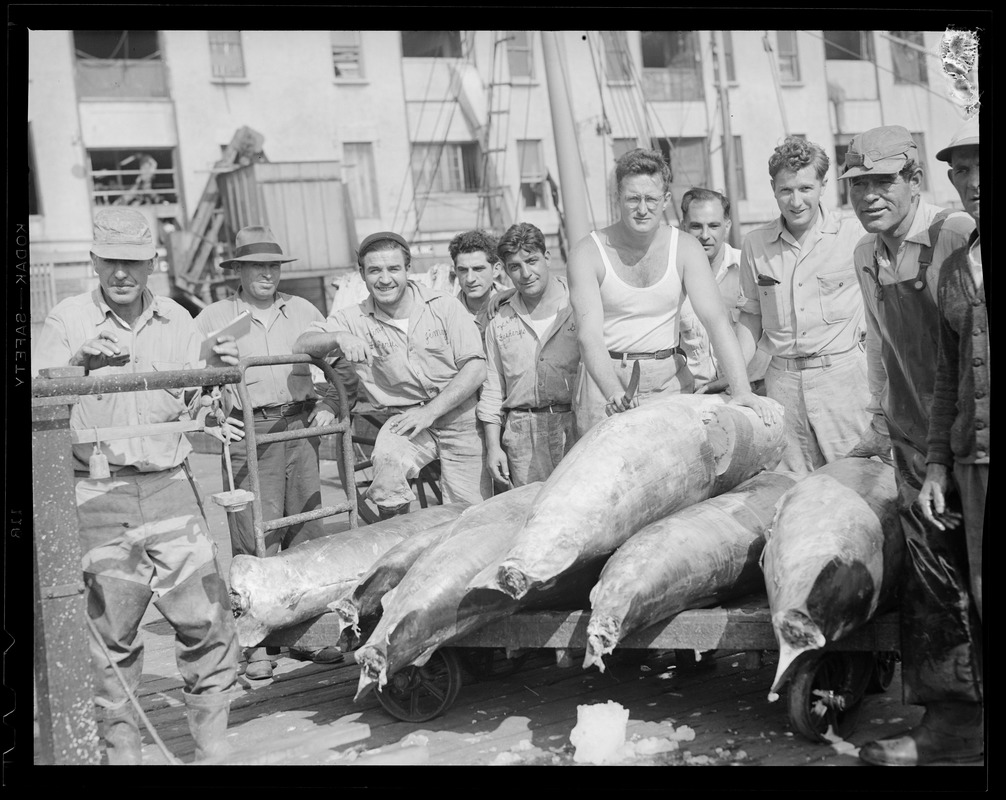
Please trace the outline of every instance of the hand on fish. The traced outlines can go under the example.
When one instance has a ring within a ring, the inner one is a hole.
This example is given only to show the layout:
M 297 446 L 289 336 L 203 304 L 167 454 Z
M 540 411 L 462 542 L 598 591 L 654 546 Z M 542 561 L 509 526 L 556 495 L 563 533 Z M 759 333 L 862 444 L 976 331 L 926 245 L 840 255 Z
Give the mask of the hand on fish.
M 947 506 L 946 497 L 950 484 L 949 470 L 944 464 L 930 463 L 927 467 L 926 476 L 917 501 L 923 517 L 941 531 L 952 530 L 959 526 L 963 518 L 961 513 L 951 509 Z
M 846 458 L 869 458 L 875 455 L 886 464 L 893 466 L 893 458 L 891 448 L 891 441 L 888 435 L 877 432 L 871 424 L 862 435 L 860 441 L 846 454 Z
M 627 400 L 625 394 L 615 394 L 610 397 L 605 406 L 605 412 L 607 416 L 612 416 L 615 414 L 620 413 L 639 406 L 638 395 Z
M 749 391 L 731 397 L 730 404 L 738 405 L 750 408 L 755 412 L 766 426 L 771 427 L 782 423 L 783 419 L 775 403 L 767 398 L 755 394 Z

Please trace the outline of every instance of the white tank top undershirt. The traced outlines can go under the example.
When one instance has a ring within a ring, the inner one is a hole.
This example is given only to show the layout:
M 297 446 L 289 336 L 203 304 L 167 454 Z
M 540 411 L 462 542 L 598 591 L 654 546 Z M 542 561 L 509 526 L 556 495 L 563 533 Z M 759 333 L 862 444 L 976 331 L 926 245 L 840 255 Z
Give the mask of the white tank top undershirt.
M 671 226 L 666 269 L 663 275 L 655 284 L 645 287 L 634 287 L 627 284 L 615 273 L 605 249 L 596 232 L 590 232 L 601 255 L 605 270 L 600 292 L 604 313 L 603 331 L 606 349 L 620 352 L 652 352 L 675 347 L 678 343 L 678 317 L 683 293 L 676 258 L 679 230 Z

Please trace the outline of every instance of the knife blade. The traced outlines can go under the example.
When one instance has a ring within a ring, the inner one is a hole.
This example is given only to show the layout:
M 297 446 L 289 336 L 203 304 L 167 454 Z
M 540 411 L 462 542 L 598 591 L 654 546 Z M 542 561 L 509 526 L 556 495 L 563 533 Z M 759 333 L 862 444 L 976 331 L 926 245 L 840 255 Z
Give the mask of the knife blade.
M 638 360 L 635 360 L 633 365 L 632 372 L 627 388 L 624 395 L 624 403 L 627 404 L 631 402 L 635 394 L 638 387 L 640 376 L 640 364 Z

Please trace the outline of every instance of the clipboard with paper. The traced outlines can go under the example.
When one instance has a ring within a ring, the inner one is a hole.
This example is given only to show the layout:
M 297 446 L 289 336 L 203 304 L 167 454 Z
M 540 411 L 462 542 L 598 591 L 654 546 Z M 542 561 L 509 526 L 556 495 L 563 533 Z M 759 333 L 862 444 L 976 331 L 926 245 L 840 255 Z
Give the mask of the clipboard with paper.
M 250 332 L 251 320 L 251 313 L 246 309 L 225 326 L 208 334 L 202 344 L 200 352 L 200 360 L 205 361 L 213 355 L 212 347 L 217 344 L 217 337 L 224 335 L 233 336 L 235 341 Z

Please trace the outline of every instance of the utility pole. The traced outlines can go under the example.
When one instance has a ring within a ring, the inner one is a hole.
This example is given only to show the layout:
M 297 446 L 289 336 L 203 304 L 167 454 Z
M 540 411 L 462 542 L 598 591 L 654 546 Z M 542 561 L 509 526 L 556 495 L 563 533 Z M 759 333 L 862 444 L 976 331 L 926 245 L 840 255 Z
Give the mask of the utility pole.
M 722 31 L 711 31 L 712 45 L 722 120 L 723 138 L 723 156 L 725 176 L 726 194 L 731 203 L 732 217 L 734 216 L 740 196 L 736 168 L 736 157 L 731 126 L 725 55 L 722 38 Z M 732 224 L 729 236 L 729 244 L 737 249 L 741 246 L 741 233 L 739 224 Z
M 567 239 L 571 246 L 590 233 L 591 225 L 586 203 L 586 188 L 578 153 L 575 125 L 560 61 L 559 45 L 556 31 L 541 31 L 543 54 L 554 136 Z

